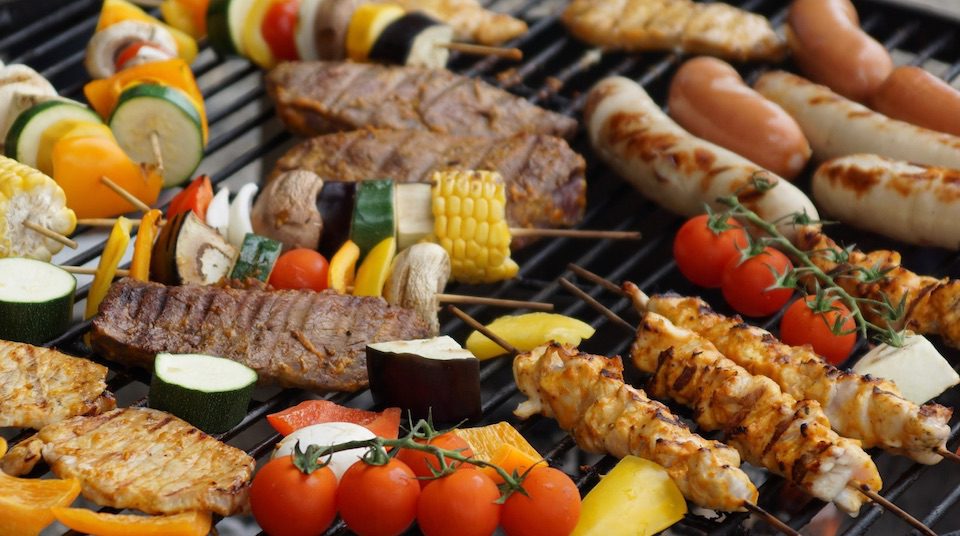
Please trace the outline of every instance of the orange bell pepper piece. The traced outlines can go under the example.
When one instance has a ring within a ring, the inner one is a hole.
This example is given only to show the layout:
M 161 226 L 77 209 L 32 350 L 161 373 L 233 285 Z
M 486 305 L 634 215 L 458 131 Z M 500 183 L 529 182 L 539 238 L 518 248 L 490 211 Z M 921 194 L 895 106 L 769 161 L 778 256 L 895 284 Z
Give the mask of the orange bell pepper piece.
M 193 211 L 202 221 L 206 221 L 206 212 L 214 196 L 212 184 L 208 175 L 201 175 L 195 179 L 183 190 L 174 197 L 170 202 L 167 212 L 167 218 L 170 219 L 180 213 Z
M 158 234 L 160 219 L 163 213 L 158 209 L 152 209 L 142 216 L 135 243 L 133 255 L 130 270 L 130 277 L 140 281 L 149 281 L 149 272 L 153 245 L 154 241 Z
M 164 20 L 170 25 L 190 35 L 196 39 L 200 39 L 207 34 L 206 21 L 206 15 L 210 0 L 164 0 L 159 7 Z
M 62 524 L 78 532 L 100 536 L 128 536 L 134 534 L 138 536 L 205 536 L 210 532 L 212 521 L 211 514 L 207 512 L 190 512 L 171 515 L 145 516 L 102 513 L 80 508 L 53 508 L 52 512 Z
M 28 479 L 12 477 L 0 471 L 0 534 L 8 535 L 29 536 L 36 536 L 55 519 L 50 508 L 70 505 L 80 493 L 80 482 L 75 479 L 64 480 L 50 479 Z
M 545 460 L 532 457 L 528 453 L 513 445 L 508 443 L 503 443 L 490 458 L 489 462 L 502 468 L 509 474 L 517 473 L 522 474 L 533 466 L 541 464 L 546 465 Z M 480 469 L 493 479 L 498 484 L 502 483 L 503 479 L 497 471 L 490 467 L 485 467 Z
M 328 287 L 344 295 L 354 283 L 356 265 L 360 255 L 360 251 L 358 246 L 353 242 L 348 239 L 331 258 L 328 270 Z

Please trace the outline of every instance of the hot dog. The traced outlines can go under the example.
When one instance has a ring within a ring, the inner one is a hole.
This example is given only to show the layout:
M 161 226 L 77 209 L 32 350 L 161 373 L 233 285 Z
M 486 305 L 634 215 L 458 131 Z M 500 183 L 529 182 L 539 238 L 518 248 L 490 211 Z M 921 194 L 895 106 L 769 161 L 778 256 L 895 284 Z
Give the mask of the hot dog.
M 807 163 L 811 154 L 810 146 L 796 121 L 780 107 L 762 96 L 748 86 L 732 66 L 721 60 L 709 57 L 698 57 L 684 63 L 673 78 L 669 91 L 668 108 L 670 116 L 692 134 L 728 149 L 789 180 L 795 178 Z
M 637 83 L 623 77 L 612 77 L 601 81 L 590 90 L 585 109 L 585 120 L 592 145 L 603 160 L 643 194 L 671 211 L 684 215 L 703 213 L 705 205 L 718 206 L 717 198 L 742 190 L 741 201 L 768 221 L 775 221 L 792 213 L 805 212 L 813 219 L 819 218 L 816 209 L 808 197 L 790 183 L 733 152 L 696 137 L 684 130 L 667 116 Z M 762 193 L 748 189 L 752 179 L 757 174 L 778 185 Z M 793 235 L 792 225 L 783 225 L 780 229 L 789 236 Z
M 860 28 L 856 11 L 850 0 L 795 0 L 790 7 L 786 32 L 788 44 L 800 69 L 816 82 L 823 83 L 842 95 L 858 101 L 864 101 L 873 95 L 893 69 L 892 59 L 885 48 Z
M 780 70 L 761 75 L 754 87 L 759 93 L 780 105 L 796 119 L 810 143 L 816 158 L 821 160 L 858 153 L 878 154 L 889 158 L 948 168 L 960 169 L 960 138 L 895 120 L 842 97 L 824 86 L 815 84 L 801 77 Z
M 960 221 L 957 217 L 960 212 L 960 171 L 937 167 L 918 165 L 867 154 L 857 154 L 830 160 L 821 165 L 814 175 L 812 187 L 815 199 L 824 212 L 848 224 L 905 242 L 921 245 L 933 245 L 955 250 L 960 248 Z
M 919 126 L 960 137 L 960 92 L 939 78 L 921 68 L 912 66 L 902 66 L 895 69 L 879 88 L 871 101 L 873 108 L 886 115 Z

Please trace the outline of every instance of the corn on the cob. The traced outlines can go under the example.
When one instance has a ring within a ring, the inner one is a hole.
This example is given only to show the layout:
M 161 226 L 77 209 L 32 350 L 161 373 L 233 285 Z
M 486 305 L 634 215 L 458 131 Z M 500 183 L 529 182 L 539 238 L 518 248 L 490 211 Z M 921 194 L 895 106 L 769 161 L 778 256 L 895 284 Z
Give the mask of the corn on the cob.
M 66 208 L 66 197 L 61 187 L 52 179 L 39 171 L 24 165 L 4 156 L 0 156 L 0 257 L 20 256 L 47 261 L 62 248 L 61 244 L 22 225 L 27 220 L 61 234 L 68 235 L 73 232 L 76 226 L 76 217 L 72 209 Z
M 433 174 L 433 191 L 432 210 L 434 218 L 434 235 L 431 240 L 442 246 L 450 255 L 452 267 L 452 278 L 457 281 L 469 283 L 487 283 L 512 278 L 517 274 L 519 266 L 510 258 L 510 232 L 505 216 L 506 199 L 503 179 L 498 173 L 489 171 L 444 171 Z

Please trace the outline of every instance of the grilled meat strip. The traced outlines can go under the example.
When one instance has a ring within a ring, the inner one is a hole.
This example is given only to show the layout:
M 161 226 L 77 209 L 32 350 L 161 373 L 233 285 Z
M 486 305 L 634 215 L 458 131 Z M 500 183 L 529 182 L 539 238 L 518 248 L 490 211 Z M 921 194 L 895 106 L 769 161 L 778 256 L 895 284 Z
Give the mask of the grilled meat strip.
M 476 0 L 394 0 L 390 3 L 398 4 L 408 11 L 422 11 L 435 18 L 443 21 L 454 28 L 456 39 L 464 41 L 473 41 L 486 45 L 499 45 L 527 32 L 527 24 L 523 21 L 506 14 L 486 9 Z
M 514 411 L 521 419 L 539 413 L 557 420 L 561 428 L 571 433 L 583 450 L 621 457 L 634 455 L 654 461 L 665 468 L 686 498 L 702 507 L 724 511 L 742 510 L 744 501 L 756 502 L 758 492 L 740 466 L 740 457 L 737 451 L 719 442 L 707 440 L 692 432 L 663 404 L 648 399 L 644 392 L 624 383 L 620 357 L 609 358 L 582 353 L 575 349 L 553 343 L 516 356 L 513 367 L 516 384 L 528 399 Z
M 6 426 L 39 429 L 46 425 L 79 415 L 94 414 L 112 409 L 116 406 L 115 399 L 106 389 L 107 368 L 85 359 L 68 356 L 57 351 L 16 342 L 0 341 L 0 427 Z
M 344 62 L 290 62 L 281 64 L 270 71 L 266 78 L 267 90 L 275 103 L 280 117 L 291 131 L 304 137 L 362 128 L 380 128 L 396 130 L 421 130 L 463 136 L 502 137 L 524 132 L 570 137 L 578 126 L 574 119 L 543 109 L 521 98 L 479 80 L 466 77 L 441 69 Z
M 755 376 L 722 355 L 710 342 L 689 330 L 675 326 L 663 316 L 648 311 L 644 316 L 631 349 L 631 356 L 639 369 L 654 374 L 647 388 L 655 397 L 673 399 L 694 409 L 698 425 L 707 430 L 724 429 L 728 443 L 739 450 L 746 461 L 783 476 L 814 497 L 835 503 L 838 508 L 855 515 L 866 498 L 849 485 L 864 484 L 875 490 L 881 490 L 882 482 L 876 467 L 870 457 L 855 441 L 837 436 L 818 402 L 810 400 L 797 400 L 782 391 L 774 381 L 764 376 Z
M 434 171 L 450 169 L 472 169 L 498 171 L 504 178 L 506 185 L 508 222 L 514 227 L 572 227 L 581 220 L 586 202 L 585 162 L 581 156 L 570 149 L 564 140 L 550 136 L 523 134 L 497 140 L 474 137 L 461 137 L 418 131 L 362 130 L 311 138 L 292 148 L 278 161 L 271 178 L 287 171 L 302 169 L 312 171 L 325 180 L 342 181 L 359 181 L 375 177 L 389 177 L 398 182 L 429 182 Z
M 904 399 L 893 382 L 841 371 L 821 359 L 809 346 L 795 347 L 783 344 L 765 330 L 745 324 L 739 317 L 726 317 L 715 312 L 702 299 L 672 295 L 655 295 L 648 298 L 632 283 L 626 283 L 623 288 L 631 297 L 640 312 L 649 311 L 662 315 L 679 327 L 693 331 L 713 343 L 727 358 L 756 375 L 763 375 L 773 380 L 788 394 L 798 399 L 810 399 L 820 403 L 834 430 L 846 437 L 860 440 L 864 448 L 880 447 L 897 454 L 908 456 L 921 463 L 934 464 L 943 459 L 933 450 L 946 443 L 950 433 L 949 421 L 953 410 L 937 404 L 918 405 Z
M 369 343 L 430 337 L 429 328 L 414 311 L 388 305 L 382 298 L 346 296 L 333 292 L 244 290 L 195 285 L 169 286 L 124 279 L 113 284 L 94 322 L 91 335 L 93 348 L 109 359 L 126 364 L 149 367 L 158 352 L 210 354 L 231 359 L 255 369 L 262 381 L 319 391 L 355 391 L 367 386 L 365 347 Z
M 708 54 L 739 61 L 765 60 L 778 61 L 785 55 L 786 47 L 765 17 L 722 3 L 699 3 L 688 0 L 573 0 L 562 15 L 563 22 L 572 34 L 579 39 L 608 50 L 645 51 L 681 51 L 688 54 Z
M 813 226 L 802 229 L 795 241 L 798 247 L 811 252 L 811 260 L 826 273 L 843 274 L 835 279 L 852 296 L 881 301 L 887 300 L 895 305 L 903 301 L 907 312 L 900 321 L 893 323 L 869 306 L 862 308 L 867 319 L 879 325 L 891 325 L 894 329 L 906 328 L 917 333 L 940 335 L 946 344 L 960 349 L 960 280 L 919 275 L 904 268 L 901 264 L 901 256 L 897 251 L 878 250 L 867 253 L 854 249 L 847 251 L 821 232 L 819 228 Z M 857 277 L 856 269 L 868 270 L 879 276 L 865 280 Z
M 76 417 L 44 427 L 36 436 L 14 446 L 3 460 L 3 471 L 12 474 L 25 474 L 40 458 L 34 455 L 23 456 L 23 451 L 40 452 L 58 478 L 77 478 L 81 483 L 83 496 L 97 504 L 121 509 L 132 508 L 151 514 L 170 514 L 192 511 L 209 511 L 226 516 L 246 508 L 248 489 L 256 461 L 242 451 L 222 443 L 174 416 L 157 410 L 142 408 L 124 408 L 91 417 Z

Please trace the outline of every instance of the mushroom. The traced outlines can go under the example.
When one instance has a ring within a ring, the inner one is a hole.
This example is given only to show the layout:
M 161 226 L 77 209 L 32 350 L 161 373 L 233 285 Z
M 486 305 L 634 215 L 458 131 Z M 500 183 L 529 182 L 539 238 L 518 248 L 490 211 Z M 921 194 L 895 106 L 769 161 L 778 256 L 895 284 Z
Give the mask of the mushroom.
M 425 242 L 416 244 L 404 250 L 394 259 L 390 274 L 383 290 L 383 296 L 391 304 L 414 310 L 428 325 L 435 336 L 439 331 L 439 323 L 437 312 L 439 305 L 437 294 L 443 291 L 451 275 L 451 261 L 444 248 L 434 243 Z
M 86 51 L 86 58 L 84 64 L 91 77 L 95 78 L 108 78 L 117 72 L 116 61 L 118 56 L 126 47 L 138 43 L 148 43 L 152 47 L 169 52 L 169 58 L 176 57 L 177 45 L 170 31 L 155 23 L 133 20 L 128 20 L 108 26 L 96 33 L 88 44 Z
M 32 106 L 57 97 L 57 93 L 53 86 L 42 76 L 28 66 L 19 64 L 0 67 L 0 149 L 3 148 L 7 132 L 21 113 Z
M 252 225 L 255 233 L 280 241 L 284 246 L 284 250 L 300 248 L 318 249 L 323 228 L 322 216 L 317 207 L 317 198 L 323 186 L 323 180 L 313 172 L 302 170 L 294 170 L 283 173 L 273 180 L 269 182 L 254 204 L 252 214 Z

